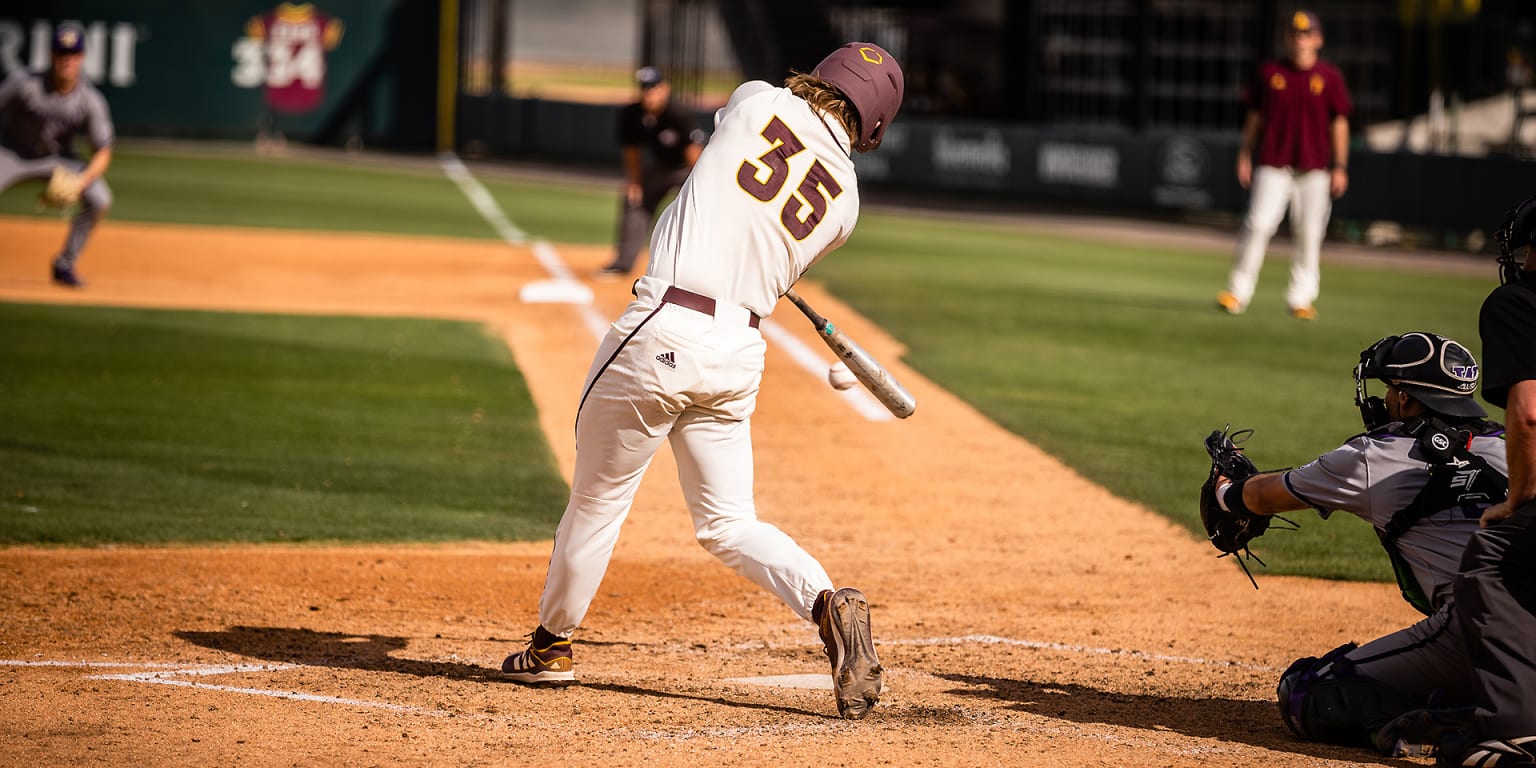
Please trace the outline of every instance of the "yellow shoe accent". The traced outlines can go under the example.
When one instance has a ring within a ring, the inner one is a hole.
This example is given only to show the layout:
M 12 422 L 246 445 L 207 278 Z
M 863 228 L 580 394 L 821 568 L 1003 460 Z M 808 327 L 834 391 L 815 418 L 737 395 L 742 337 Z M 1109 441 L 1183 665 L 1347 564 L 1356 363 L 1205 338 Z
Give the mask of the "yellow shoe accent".
M 1295 318 L 1303 320 L 1315 320 L 1317 316 L 1316 309 L 1310 306 L 1304 307 L 1293 307 L 1290 311 L 1291 315 Z
M 1232 293 L 1223 290 L 1218 296 L 1217 301 L 1218 306 L 1229 314 L 1239 314 L 1243 312 L 1244 308 L 1241 302 Z

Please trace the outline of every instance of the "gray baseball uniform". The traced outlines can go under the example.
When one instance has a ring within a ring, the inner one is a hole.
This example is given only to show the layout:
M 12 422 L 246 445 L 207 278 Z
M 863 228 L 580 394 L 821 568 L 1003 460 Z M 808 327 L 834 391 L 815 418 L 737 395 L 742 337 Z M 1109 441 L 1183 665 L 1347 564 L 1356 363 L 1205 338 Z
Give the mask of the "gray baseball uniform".
M 60 165 L 79 173 L 86 165 L 75 153 L 75 139 L 83 134 L 95 151 L 110 146 L 114 140 L 114 131 L 106 101 L 99 91 L 83 78 L 67 94 L 55 91 L 48 73 L 17 71 L 0 84 L 0 191 L 24 180 L 46 178 Z M 103 180 L 97 179 L 83 191 L 79 210 L 73 217 L 65 245 L 55 262 L 56 266 L 71 270 L 93 228 L 112 203 L 111 191 Z
M 1470 669 L 1459 627 L 1455 621 L 1452 586 L 1469 539 L 1477 531 L 1482 504 L 1443 510 L 1409 527 L 1396 543 L 1398 552 L 1429 599 L 1433 612 L 1419 623 L 1372 641 L 1346 654 L 1357 673 L 1416 696 L 1437 693 L 1447 705 L 1471 702 Z M 1383 531 L 1396 514 L 1410 505 L 1427 482 L 1429 462 L 1414 438 L 1397 434 L 1393 425 L 1353 439 L 1305 466 L 1284 473 L 1285 485 L 1294 496 L 1318 509 L 1325 518 L 1335 510 L 1350 512 Z M 1470 450 L 1502 474 L 1508 471 L 1502 431 L 1473 437 Z

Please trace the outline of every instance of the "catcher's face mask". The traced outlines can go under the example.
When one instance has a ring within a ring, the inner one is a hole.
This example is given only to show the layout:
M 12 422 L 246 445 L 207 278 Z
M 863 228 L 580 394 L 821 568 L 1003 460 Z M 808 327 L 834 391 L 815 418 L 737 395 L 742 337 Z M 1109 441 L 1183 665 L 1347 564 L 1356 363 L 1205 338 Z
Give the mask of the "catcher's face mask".
M 1533 245 L 1533 228 L 1536 228 L 1536 195 L 1525 199 L 1509 212 L 1504 223 L 1496 234 L 1500 249 L 1498 260 L 1500 267 L 1500 283 L 1505 284 L 1519 281 L 1529 255 L 1525 247 Z
M 1385 369 L 1394 347 L 1400 338 L 1399 336 L 1389 336 L 1379 340 L 1361 352 L 1359 362 L 1352 372 L 1356 388 L 1355 403 L 1360 410 L 1363 424 L 1368 431 L 1376 429 L 1391 422 L 1384 400 L 1379 397 L 1367 395 L 1365 381 L 1373 378 L 1384 379 Z

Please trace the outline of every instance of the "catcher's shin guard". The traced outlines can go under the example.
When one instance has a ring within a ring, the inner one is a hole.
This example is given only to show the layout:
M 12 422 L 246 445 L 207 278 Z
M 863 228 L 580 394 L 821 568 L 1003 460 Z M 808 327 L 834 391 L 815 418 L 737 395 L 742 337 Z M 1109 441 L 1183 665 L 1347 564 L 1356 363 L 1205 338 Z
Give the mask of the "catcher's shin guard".
M 1347 643 L 1320 657 L 1305 657 L 1297 660 L 1283 673 L 1277 686 L 1277 699 L 1281 715 L 1291 731 L 1304 740 L 1350 746 L 1376 747 L 1372 739 L 1384 725 L 1405 712 L 1424 705 L 1423 701 L 1372 678 L 1356 675 L 1346 654 L 1358 647 L 1353 643 Z

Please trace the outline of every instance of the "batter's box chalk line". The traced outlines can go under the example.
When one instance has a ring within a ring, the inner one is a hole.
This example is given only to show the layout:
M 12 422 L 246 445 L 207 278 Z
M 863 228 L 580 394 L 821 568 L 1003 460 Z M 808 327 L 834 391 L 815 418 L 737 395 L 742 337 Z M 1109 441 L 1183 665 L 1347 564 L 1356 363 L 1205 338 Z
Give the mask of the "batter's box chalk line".
M 303 702 L 334 704 L 432 716 L 448 716 L 445 712 L 389 702 L 363 700 L 321 695 L 296 691 L 213 684 L 182 678 L 280 671 L 300 668 L 304 665 L 284 664 L 246 664 L 189 666 L 184 664 L 116 662 L 0 660 L 0 666 L 39 667 L 68 667 L 94 669 L 111 668 L 131 668 L 149 671 L 91 675 L 87 679 L 162 685 L 268 697 Z

